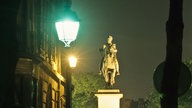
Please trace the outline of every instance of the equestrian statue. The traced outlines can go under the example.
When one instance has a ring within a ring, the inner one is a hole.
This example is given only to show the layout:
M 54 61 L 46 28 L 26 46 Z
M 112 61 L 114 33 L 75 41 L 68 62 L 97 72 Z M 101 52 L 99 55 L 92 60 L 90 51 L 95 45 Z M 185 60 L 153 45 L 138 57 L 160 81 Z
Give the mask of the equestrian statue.
M 99 73 L 101 76 L 102 74 L 106 83 L 107 87 L 113 87 L 113 86 L 115 83 L 115 77 L 116 75 L 120 75 L 119 68 L 119 64 L 117 58 L 117 51 L 116 44 L 112 43 L 113 39 L 113 37 L 112 36 L 108 36 L 107 43 L 103 44 L 103 47 L 99 49 L 100 53 L 101 53 L 102 57 L 100 65 L 100 69 Z

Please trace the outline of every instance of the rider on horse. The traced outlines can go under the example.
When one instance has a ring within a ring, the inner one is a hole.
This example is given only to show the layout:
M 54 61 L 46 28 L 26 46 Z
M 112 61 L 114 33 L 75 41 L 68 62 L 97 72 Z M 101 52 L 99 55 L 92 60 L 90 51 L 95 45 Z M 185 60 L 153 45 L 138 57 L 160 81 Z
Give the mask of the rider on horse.
M 116 44 L 112 43 L 113 38 L 114 37 L 110 36 L 109 35 L 107 43 L 102 46 L 104 47 L 100 49 L 100 52 L 103 52 L 102 60 L 100 66 L 100 70 L 99 74 L 101 74 L 105 75 L 104 72 L 105 72 L 105 68 L 106 68 L 104 64 L 108 59 L 109 58 L 110 58 L 112 62 L 109 63 L 108 61 L 108 69 L 113 69 L 112 64 L 113 64 L 115 65 L 114 70 L 114 71 L 116 75 L 120 75 L 119 70 L 119 65 L 118 63 L 116 54 L 117 52 Z

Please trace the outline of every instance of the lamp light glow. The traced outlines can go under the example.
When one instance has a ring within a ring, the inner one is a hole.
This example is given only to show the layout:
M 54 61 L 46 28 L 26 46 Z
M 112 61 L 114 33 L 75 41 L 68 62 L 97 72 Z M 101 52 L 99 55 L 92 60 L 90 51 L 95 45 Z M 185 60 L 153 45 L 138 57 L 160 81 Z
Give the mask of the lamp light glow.
M 76 57 L 72 56 L 70 56 L 69 59 L 69 64 L 71 68 L 72 68 L 76 67 L 77 59 Z
M 60 40 L 65 43 L 65 47 L 70 47 L 70 43 L 75 40 L 76 40 L 77 35 L 79 27 L 79 22 L 77 21 L 67 20 L 63 20 L 65 21 L 59 21 L 55 23 L 56 29 L 58 34 L 59 40 Z

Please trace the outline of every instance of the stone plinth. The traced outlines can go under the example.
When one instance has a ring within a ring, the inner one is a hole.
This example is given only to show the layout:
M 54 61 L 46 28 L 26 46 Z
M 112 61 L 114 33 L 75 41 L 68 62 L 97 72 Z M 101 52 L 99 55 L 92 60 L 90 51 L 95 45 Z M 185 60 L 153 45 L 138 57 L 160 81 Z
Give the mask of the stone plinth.
M 102 90 L 98 90 L 95 94 L 96 97 L 97 95 L 98 101 L 98 108 L 120 108 L 120 100 L 123 96 L 123 94 L 119 92 L 121 91 L 118 89 L 100 89 Z

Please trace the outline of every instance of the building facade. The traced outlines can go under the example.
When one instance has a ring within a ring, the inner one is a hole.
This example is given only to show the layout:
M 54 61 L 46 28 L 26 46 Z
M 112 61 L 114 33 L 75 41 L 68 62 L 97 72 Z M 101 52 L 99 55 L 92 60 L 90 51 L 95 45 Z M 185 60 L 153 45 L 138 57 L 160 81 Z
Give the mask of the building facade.
M 61 66 L 62 62 L 61 56 L 61 50 L 63 45 L 58 39 L 57 34 L 55 28 L 55 13 L 57 9 L 56 4 L 60 0 L 21 0 L 18 12 L 17 19 L 17 30 L 18 52 L 18 61 L 16 66 L 15 79 L 15 104 L 17 107 L 30 108 L 66 108 L 66 95 L 67 97 L 66 90 L 66 74 L 63 70 Z

